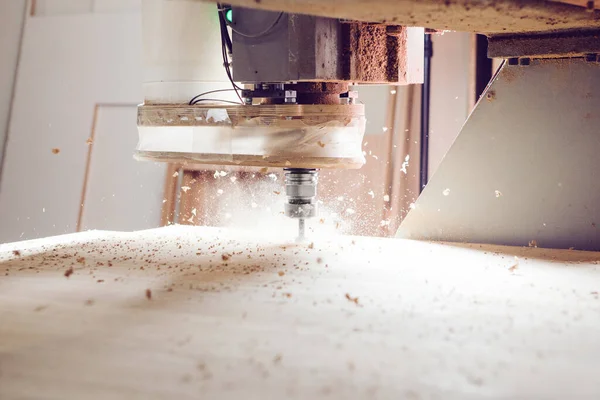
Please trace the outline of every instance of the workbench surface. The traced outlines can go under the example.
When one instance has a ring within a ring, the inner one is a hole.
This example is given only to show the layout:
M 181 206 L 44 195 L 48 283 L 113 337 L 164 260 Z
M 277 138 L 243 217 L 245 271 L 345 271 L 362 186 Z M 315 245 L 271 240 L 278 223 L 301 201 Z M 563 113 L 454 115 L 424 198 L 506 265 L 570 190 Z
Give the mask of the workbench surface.
M 314 243 L 297 244 L 283 239 L 269 240 L 247 232 L 195 227 L 171 227 L 136 233 L 90 232 L 0 246 L 0 399 L 12 399 L 358 399 L 600 398 L 600 253 L 470 245 L 459 246 L 394 239 L 343 237 L 314 238 Z

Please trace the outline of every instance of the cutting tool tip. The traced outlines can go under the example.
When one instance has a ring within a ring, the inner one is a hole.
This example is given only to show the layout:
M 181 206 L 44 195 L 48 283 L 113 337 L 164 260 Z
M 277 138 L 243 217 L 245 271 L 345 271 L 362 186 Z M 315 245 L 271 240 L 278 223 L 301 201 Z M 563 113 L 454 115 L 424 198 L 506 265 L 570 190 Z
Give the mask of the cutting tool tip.
M 298 236 L 297 241 L 299 242 L 304 240 L 305 236 L 305 219 L 303 218 L 301 218 L 297 221 L 299 221 L 298 226 L 299 230 L 298 231 Z

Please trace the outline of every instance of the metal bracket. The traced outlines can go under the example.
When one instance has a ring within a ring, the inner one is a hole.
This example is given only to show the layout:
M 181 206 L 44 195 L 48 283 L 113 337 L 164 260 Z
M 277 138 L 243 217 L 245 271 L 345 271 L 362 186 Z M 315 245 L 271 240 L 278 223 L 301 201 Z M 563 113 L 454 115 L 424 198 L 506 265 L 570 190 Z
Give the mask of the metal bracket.
M 600 186 L 597 175 L 600 168 L 600 62 L 586 62 L 584 58 L 568 59 L 532 59 L 528 66 L 505 64 L 489 86 L 464 126 L 460 134 L 400 227 L 396 236 L 415 239 L 525 246 L 534 241 L 541 247 L 600 251 L 600 200 Z

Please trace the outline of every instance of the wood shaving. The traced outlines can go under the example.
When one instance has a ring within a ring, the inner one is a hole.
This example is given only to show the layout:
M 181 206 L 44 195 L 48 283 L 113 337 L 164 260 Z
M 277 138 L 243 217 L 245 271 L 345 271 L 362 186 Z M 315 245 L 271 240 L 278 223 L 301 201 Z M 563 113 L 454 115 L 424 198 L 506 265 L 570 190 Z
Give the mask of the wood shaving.
M 21 252 L 18 250 L 13 250 L 13 255 L 18 257 L 21 256 Z
M 515 263 L 510 267 L 507 269 L 511 272 L 515 272 L 517 268 L 518 270 L 519 265 L 519 261 L 518 257 L 515 256 Z
M 86 141 L 86 144 L 89 145 L 93 144 L 93 140 L 90 136 Z
M 55 153 L 55 155 L 60 153 L 60 149 L 58 148 L 54 148 L 51 150 L 54 155 Z
M 285 272 L 283 271 L 279 271 L 278 274 L 280 276 L 284 276 L 285 274 Z
M 346 293 L 345 296 L 347 300 L 356 304 L 357 305 L 359 305 L 359 298 L 357 297 L 353 297 L 348 293 Z
M 64 276 L 68 278 L 74 273 L 74 271 L 73 267 L 68 268 L 64 273 Z
M 537 248 L 538 247 L 537 245 L 537 241 L 535 240 L 531 240 L 528 245 L 529 245 L 529 247 Z
M 314 242 L 311 242 L 308 246 L 309 249 L 314 249 Z
M 320 147 L 324 148 L 325 146 L 325 144 L 323 142 L 319 141 L 317 142 Z

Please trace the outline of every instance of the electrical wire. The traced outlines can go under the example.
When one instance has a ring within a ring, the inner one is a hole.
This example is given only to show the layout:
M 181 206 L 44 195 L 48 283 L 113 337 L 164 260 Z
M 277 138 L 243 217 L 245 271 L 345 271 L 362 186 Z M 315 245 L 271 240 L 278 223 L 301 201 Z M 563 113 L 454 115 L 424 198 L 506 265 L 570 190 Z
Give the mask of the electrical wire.
M 243 104 L 242 98 L 238 91 L 243 89 L 238 86 L 234 82 L 230 68 L 230 64 L 228 56 L 228 43 L 231 43 L 227 26 L 225 19 L 222 12 L 220 3 L 218 3 L 217 6 L 219 17 L 221 36 L 221 42 L 223 63 L 227 76 L 236 92 L 237 96 Z
M 220 102 L 233 104 L 238 105 L 240 105 L 240 103 L 238 102 L 226 100 L 209 98 L 203 98 L 197 100 L 190 104 L 193 105 L 197 104 L 200 102 L 205 101 Z
M 217 3 L 218 13 L 221 30 L 222 40 L 223 38 L 223 26 L 225 26 L 225 34 L 226 32 L 225 38 L 224 36 L 226 46 L 228 50 L 229 54 L 232 54 L 232 42 L 228 32 L 226 29 L 227 25 L 225 13 L 227 10 L 221 3 Z
M 263 36 L 267 34 L 277 25 L 284 13 L 280 12 L 273 22 L 269 27 L 262 31 L 257 33 L 251 34 L 245 33 L 238 30 L 231 24 L 230 25 L 232 31 L 240 35 L 241 36 L 248 38 L 258 38 Z
M 223 89 L 213 90 L 202 93 L 195 96 L 189 101 L 189 105 L 195 104 L 199 98 L 205 95 L 215 93 L 221 92 L 232 91 L 237 90 L 233 88 L 229 89 Z

